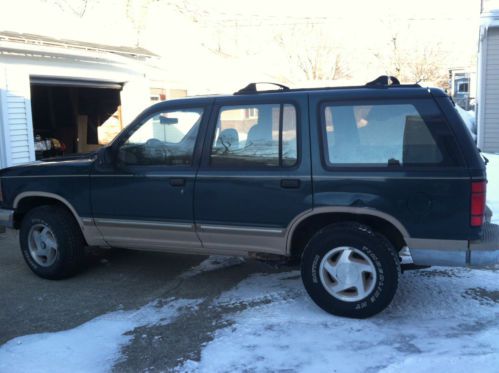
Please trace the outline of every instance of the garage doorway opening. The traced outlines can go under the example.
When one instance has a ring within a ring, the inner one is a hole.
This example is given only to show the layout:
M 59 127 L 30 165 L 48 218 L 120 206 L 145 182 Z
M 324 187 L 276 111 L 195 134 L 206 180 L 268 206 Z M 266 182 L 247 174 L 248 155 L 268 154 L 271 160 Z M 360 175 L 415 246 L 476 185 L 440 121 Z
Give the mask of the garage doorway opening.
M 31 103 L 36 159 L 87 152 L 93 151 L 109 143 L 119 132 L 123 127 L 121 112 L 121 102 L 120 95 L 123 85 L 116 83 L 95 81 L 31 77 Z

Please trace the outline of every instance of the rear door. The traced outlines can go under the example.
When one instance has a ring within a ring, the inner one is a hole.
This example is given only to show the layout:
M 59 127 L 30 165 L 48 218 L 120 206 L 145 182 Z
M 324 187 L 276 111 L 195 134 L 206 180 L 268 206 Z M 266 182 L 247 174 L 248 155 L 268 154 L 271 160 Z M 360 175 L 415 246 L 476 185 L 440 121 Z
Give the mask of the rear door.
M 233 253 L 237 250 L 283 254 L 286 246 L 285 230 L 293 219 L 302 212 L 312 208 L 312 194 L 307 99 L 305 94 L 256 94 L 223 98 L 216 100 L 205 143 L 202 163 L 196 179 L 194 208 L 198 234 L 206 250 Z

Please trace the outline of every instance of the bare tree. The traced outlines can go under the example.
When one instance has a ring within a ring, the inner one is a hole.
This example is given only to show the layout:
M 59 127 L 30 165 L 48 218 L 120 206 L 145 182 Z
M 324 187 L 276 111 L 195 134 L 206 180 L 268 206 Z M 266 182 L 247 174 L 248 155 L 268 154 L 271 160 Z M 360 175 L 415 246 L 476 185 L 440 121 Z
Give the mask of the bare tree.
M 124 5 L 127 18 L 131 23 L 136 33 L 137 40 L 136 41 L 137 46 L 139 46 L 141 42 L 141 36 L 144 29 L 146 25 L 146 21 L 148 14 L 150 5 L 160 0 L 126 0 Z
M 441 87 L 445 87 L 447 83 L 447 69 L 448 63 L 446 60 L 446 56 L 439 44 L 421 43 L 416 45 L 412 43 L 406 47 L 401 44 L 399 35 L 393 35 L 390 41 L 390 53 L 384 56 L 377 54 L 377 58 L 384 58 L 386 68 L 388 73 L 396 76 L 403 81 L 408 82 L 418 82 L 420 81 L 431 82 Z
M 120 10 L 124 12 L 128 20 L 135 31 L 136 35 L 137 45 L 139 45 L 141 41 L 141 35 L 146 25 L 146 21 L 150 5 L 161 0 L 124 0 Z M 85 16 L 87 9 L 93 5 L 98 6 L 100 1 L 96 0 L 44 0 L 46 3 L 55 5 L 65 12 L 70 13 L 82 18 Z
M 321 26 L 311 23 L 307 24 L 294 26 L 291 30 L 285 30 L 276 36 L 277 42 L 284 52 L 289 62 L 292 69 L 295 69 L 298 76 L 303 79 L 310 80 L 333 80 L 345 78 L 349 76 L 346 68 L 342 61 L 341 53 L 340 52 L 341 48 L 337 46 L 332 36 L 327 34 Z
M 50 4 L 50 3 L 55 5 L 65 12 L 68 11 L 82 18 L 85 14 L 88 6 L 89 0 L 43 0 Z

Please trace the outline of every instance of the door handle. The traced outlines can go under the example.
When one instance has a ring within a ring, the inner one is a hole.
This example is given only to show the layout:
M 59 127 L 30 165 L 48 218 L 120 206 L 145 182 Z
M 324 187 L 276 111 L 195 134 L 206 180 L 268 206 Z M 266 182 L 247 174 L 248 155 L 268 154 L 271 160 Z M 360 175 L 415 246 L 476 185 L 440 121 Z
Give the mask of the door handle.
M 185 178 L 171 178 L 170 181 L 170 185 L 176 187 L 181 187 L 185 186 L 186 182 Z
M 299 179 L 282 179 L 280 184 L 282 188 L 291 189 L 296 189 L 300 187 L 301 183 Z

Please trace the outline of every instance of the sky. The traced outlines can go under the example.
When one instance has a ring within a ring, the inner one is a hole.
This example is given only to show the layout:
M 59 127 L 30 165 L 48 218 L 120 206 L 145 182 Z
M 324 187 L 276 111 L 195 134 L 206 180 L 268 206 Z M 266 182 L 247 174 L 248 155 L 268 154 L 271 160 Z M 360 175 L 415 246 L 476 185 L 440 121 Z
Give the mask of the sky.
M 364 81 L 373 75 L 386 70 L 386 55 L 390 53 L 393 36 L 406 51 L 416 55 L 427 53 L 427 49 L 438 50 L 445 60 L 445 68 L 474 65 L 478 40 L 480 1 L 476 0 L 420 0 L 416 1 L 396 0 L 359 0 L 341 1 L 309 0 L 305 2 L 256 0 L 248 1 L 220 0 L 136 0 L 129 3 L 123 0 L 0 0 L 0 30 L 26 32 L 67 39 L 90 41 L 114 45 L 140 45 L 162 56 L 159 66 L 170 72 L 170 79 L 192 85 L 204 80 L 201 90 L 219 84 L 221 73 L 229 80 L 236 80 L 243 74 L 241 82 L 253 79 L 275 79 L 299 85 L 299 71 L 290 67 L 285 55 L 297 50 L 316 36 L 307 35 L 308 30 L 300 31 L 306 24 L 318 29 L 341 56 L 343 63 L 349 70 L 349 79 Z M 276 48 L 276 38 L 286 35 L 286 49 Z M 302 32 L 301 38 L 288 36 Z M 217 77 L 211 82 L 208 75 Z
M 207 29 L 215 23 L 229 25 L 237 22 L 243 27 L 259 28 L 254 24 L 272 26 L 300 23 L 310 19 L 314 22 L 334 25 L 338 23 L 347 24 L 351 32 L 366 31 L 363 25 L 381 21 L 388 26 L 398 20 L 409 25 L 424 25 L 423 37 L 430 34 L 437 38 L 444 38 L 445 34 L 452 34 L 457 39 L 465 38 L 470 34 L 476 34 L 480 8 L 479 0 L 465 0 L 457 2 L 452 0 L 420 0 L 416 1 L 384 0 L 373 1 L 365 0 L 336 1 L 332 0 L 309 0 L 305 2 L 295 2 L 283 0 L 259 0 L 245 1 L 223 0 L 190 0 L 160 1 L 137 0 L 132 3 L 132 13 L 137 13 L 140 4 L 149 4 L 146 11 L 147 16 L 156 15 L 156 21 L 168 32 L 178 24 L 172 18 L 172 11 L 179 6 L 199 15 L 201 26 Z M 1 0 L 0 29 L 18 31 L 34 32 L 78 39 L 105 40 L 114 44 L 132 44 L 134 37 L 130 21 L 126 16 L 124 9 L 126 0 L 89 0 L 85 9 L 85 0 Z

